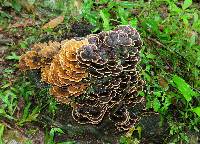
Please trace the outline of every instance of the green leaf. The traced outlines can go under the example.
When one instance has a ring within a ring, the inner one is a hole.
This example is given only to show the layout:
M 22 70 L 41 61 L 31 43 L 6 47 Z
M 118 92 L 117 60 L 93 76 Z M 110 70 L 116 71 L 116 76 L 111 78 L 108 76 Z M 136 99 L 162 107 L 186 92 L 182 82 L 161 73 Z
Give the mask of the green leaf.
M 192 0 L 185 0 L 182 6 L 183 11 L 184 10 L 191 6 L 192 4 Z
M 145 71 L 143 74 L 145 78 L 148 82 L 150 82 L 152 77 L 147 73 Z
M 12 2 L 12 6 L 17 12 L 21 12 L 20 11 L 22 7 L 18 0 L 13 0 Z
M 193 108 L 192 111 L 195 112 L 200 118 L 200 105 L 199 107 Z
M 38 105 L 37 108 L 36 106 L 28 117 L 27 116 L 27 121 L 36 121 L 36 120 L 38 116 L 40 111 L 40 107 Z
M 6 113 L 4 109 L 0 109 L 0 116 L 6 117 L 6 118 L 10 119 L 14 119 L 14 118 Z
M 31 105 L 31 103 L 29 102 L 24 109 L 23 114 L 23 115 L 22 119 L 26 119 L 27 118 L 29 114 L 29 110 Z
M 200 20 L 196 20 L 198 21 L 194 22 L 192 26 L 195 31 L 200 32 Z
M 191 101 L 192 97 L 198 95 L 191 89 L 190 85 L 185 82 L 185 80 L 180 77 L 176 75 L 174 75 L 173 78 L 173 82 L 175 83 L 176 87 L 188 102 Z
M 120 18 L 122 26 L 123 25 L 127 25 L 128 23 L 127 18 L 128 20 L 128 15 L 126 14 L 128 14 L 125 10 L 124 8 L 120 7 L 118 7 L 118 15 Z
M 0 144 L 3 144 L 3 135 L 5 126 L 4 125 L 0 123 Z
M 134 7 L 134 3 L 132 2 L 124 1 L 120 1 L 117 3 L 120 7 L 121 6 L 125 8 L 133 8 Z
M 17 56 L 16 53 L 12 52 L 11 51 L 11 55 L 7 56 L 6 59 L 9 60 L 19 60 L 20 56 Z
M 199 17 L 197 12 L 196 12 L 192 15 L 194 16 L 194 20 L 193 23 L 199 22 L 198 21 Z
M 156 97 L 153 102 L 153 107 L 155 112 L 159 112 L 157 111 L 159 110 L 161 105 L 158 99 Z
M 6 116 L 6 113 L 4 109 L 0 109 L 0 115 L 4 116 L 5 114 Z
M 90 0 L 84 0 L 84 2 L 82 8 L 82 16 L 93 25 L 96 26 L 97 24 L 97 19 L 99 18 L 97 12 L 95 11 L 96 12 L 92 11 L 92 10 L 94 2 Z
M 11 83 L 8 83 L 4 85 L 0 88 L 2 89 L 9 88 L 7 87 L 11 86 Z
M 188 19 L 189 19 L 188 15 L 184 15 L 180 18 L 182 18 L 183 22 L 185 25 L 185 26 L 189 26 L 189 22 Z
M 100 15 L 103 20 L 103 26 L 104 30 L 108 30 L 112 29 L 110 27 L 110 23 L 109 25 L 110 21 L 110 17 L 109 19 L 110 15 L 109 12 L 105 9 L 101 10 L 100 11 Z
M 56 132 L 62 134 L 64 134 L 63 130 L 60 128 L 52 128 L 50 132 L 50 135 L 53 130 L 54 134 Z
M 97 4 L 103 4 L 110 3 L 108 4 L 113 3 L 109 1 L 111 0 L 101 0 L 97 2 L 99 3 Z
M 130 25 L 134 28 L 136 28 L 138 22 L 137 18 L 134 18 L 130 20 Z
M 160 97 L 161 96 L 161 92 L 157 91 L 155 93 L 154 91 L 154 95 L 157 97 Z
M 22 126 L 23 124 L 27 122 L 36 121 L 40 111 L 40 107 L 38 106 L 35 107 L 32 111 L 31 113 L 30 109 L 31 103 L 28 103 L 26 107 L 24 109 L 22 119 L 20 119 L 20 122 L 19 120 L 18 125 Z
M 5 18 L 5 17 L 9 19 L 11 19 L 13 17 L 7 13 L 3 11 L 0 11 L 0 18 Z
M 20 48 L 24 49 L 28 47 L 28 46 L 27 42 L 23 41 L 20 43 L 18 44 L 20 44 Z
M 149 59 L 155 59 L 156 57 L 156 55 L 149 53 L 151 54 L 147 54 L 146 57 Z
M 157 21 L 154 19 L 149 19 L 145 21 L 144 20 L 144 24 L 147 29 L 150 29 L 157 34 L 159 34 L 159 26 L 157 25 L 159 25 L 158 21 Z
M 97 24 L 97 15 L 98 14 L 94 13 L 91 12 L 87 14 L 86 13 L 84 17 L 93 25 L 96 26 Z
M 51 128 L 50 133 L 50 141 L 53 142 L 54 140 L 55 133 L 57 133 L 64 134 L 63 130 L 60 128 Z
M 181 8 L 177 7 L 176 4 L 172 3 L 170 3 L 170 10 L 173 12 L 180 13 L 182 11 Z
M 125 136 L 121 136 L 120 139 L 120 144 L 127 144 L 128 142 L 127 143 L 127 138 Z
M 190 38 L 190 49 L 194 44 L 195 46 L 196 40 L 196 35 L 194 33 Z

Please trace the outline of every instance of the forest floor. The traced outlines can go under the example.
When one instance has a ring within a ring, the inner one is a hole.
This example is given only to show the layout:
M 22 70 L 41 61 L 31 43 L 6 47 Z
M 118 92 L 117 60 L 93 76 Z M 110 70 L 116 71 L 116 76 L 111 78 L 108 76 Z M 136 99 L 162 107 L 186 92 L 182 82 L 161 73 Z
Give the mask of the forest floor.
M 87 0 L 83 2 L 79 0 L 59 1 L 36 1 L 0 0 L 0 108 L 0 143 L 31 143 L 35 144 L 50 143 L 64 143 L 68 144 L 73 143 L 120 143 L 124 144 L 141 143 L 186 143 L 195 144 L 199 142 L 200 136 L 200 74 L 200 4 L 187 0 L 178 2 L 174 1 L 164 0 L 128 2 L 117 1 L 113 2 L 106 0 L 101 2 L 97 1 Z M 122 134 L 113 132 L 113 130 L 106 127 L 106 123 L 98 126 L 86 125 L 79 125 L 74 122 L 70 114 L 71 108 L 56 102 L 53 97 L 49 95 L 47 86 L 41 82 L 37 72 L 21 72 L 18 67 L 18 63 L 21 55 L 28 51 L 33 44 L 38 42 L 59 41 L 76 37 L 83 37 L 92 33 L 97 33 L 104 30 L 110 30 L 120 24 L 124 25 L 129 24 L 134 27 L 136 27 L 141 34 L 144 44 L 141 54 L 141 72 L 146 82 L 146 88 L 148 93 L 141 93 L 147 100 L 146 107 L 160 115 L 158 120 L 154 119 L 158 125 L 162 128 L 156 138 L 149 138 L 155 132 L 143 139 L 140 139 L 140 132 L 139 127 Z M 136 135 L 134 131 L 139 131 Z

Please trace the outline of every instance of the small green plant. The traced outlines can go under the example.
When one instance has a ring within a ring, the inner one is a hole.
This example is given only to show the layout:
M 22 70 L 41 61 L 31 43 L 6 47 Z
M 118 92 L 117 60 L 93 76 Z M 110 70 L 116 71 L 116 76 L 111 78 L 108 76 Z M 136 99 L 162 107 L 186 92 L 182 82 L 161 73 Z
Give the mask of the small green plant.
M 0 144 L 3 144 L 3 135 L 5 127 L 4 125 L 0 123 Z
M 12 52 L 11 51 L 11 55 L 7 56 L 6 59 L 9 60 L 14 60 L 18 61 L 20 57 L 21 56 L 17 56 L 16 53 Z
M 31 112 L 30 109 L 31 103 L 29 102 L 25 107 L 23 112 L 23 116 L 22 117 L 17 124 L 20 126 L 23 126 L 23 124 L 29 122 L 36 121 L 40 111 L 40 107 L 39 106 L 35 107 Z
M 139 138 L 140 140 L 141 138 L 141 133 L 142 129 L 139 125 L 136 129 L 135 127 L 130 128 L 128 132 L 123 136 L 121 136 L 120 140 L 120 144 L 139 144 L 140 142 Z M 138 138 L 135 138 L 132 136 L 134 131 L 138 131 L 137 132 L 139 136 Z
M 180 92 L 184 97 L 187 102 L 190 102 L 192 99 L 192 97 L 197 96 L 198 96 L 198 94 L 192 90 L 190 86 L 184 81 L 185 80 L 176 75 L 174 75 L 172 81 L 173 79 L 173 81 L 175 84 L 175 86 Z
M 63 134 L 64 133 L 62 129 L 60 128 L 51 128 L 50 132 L 47 131 L 45 137 L 45 143 L 48 144 L 54 144 L 55 142 L 54 141 L 54 137 L 56 133 L 59 134 Z
M 13 86 L 12 88 L 8 90 L 7 88 L 9 85 L 10 84 L 6 84 L 3 86 L 4 90 L 2 91 L 0 91 L 0 100 L 2 104 L 1 103 L 0 112 L 0 116 L 3 116 L 9 119 L 14 119 L 13 115 L 16 109 L 17 105 L 17 96 L 15 92 L 16 90 Z
M 108 0 L 98 1 L 84 0 L 84 2 L 82 8 L 82 17 L 96 27 L 94 31 L 101 30 L 109 30 L 113 29 L 116 25 L 125 25 L 129 24 L 134 27 L 136 27 L 137 23 L 137 19 L 134 17 L 132 17 L 131 11 L 134 5 L 134 3 L 126 1 L 112 1 Z M 97 5 L 96 7 L 93 5 Z
M 198 116 L 199 118 L 200 116 L 200 106 L 194 108 L 192 108 L 192 111 L 196 113 Z

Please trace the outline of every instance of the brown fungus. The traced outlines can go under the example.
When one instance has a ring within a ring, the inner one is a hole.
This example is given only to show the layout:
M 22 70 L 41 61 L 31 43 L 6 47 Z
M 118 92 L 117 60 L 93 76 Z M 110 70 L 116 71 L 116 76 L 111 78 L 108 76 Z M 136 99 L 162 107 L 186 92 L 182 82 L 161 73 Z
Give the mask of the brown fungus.
M 85 92 L 86 88 L 88 87 L 89 83 L 80 82 L 89 75 L 87 74 L 85 69 L 80 66 L 78 60 L 77 62 L 76 56 L 77 50 L 83 46 L 84 45 L 88 44 L 87 40 L 82 40 L 78 41 L 74 39 L 70 40 L 66 40 L 61 42 L 62 43 L 57 42 L 41 43 L 36 44 L 32 47 L 31 51 L 29 51 L 21 57 L 20 64 L 21 69 L 40 69 L 41 71 L 41 81 L 45 82 L 51 85 L 50 92 L 56 99 L 58 101 L 62 103 L 68 103 L 71 101 L 70 97 L 75 97 L 80 95 Z
M 21 57 L 20 66 L 23 69 L 41 69 L 41 80 L 51 85 L 50 92 L 56 99 L 58 101 L 62 103 L 71 104 L 73 118 L 78 122 L 82 124 L 98 124 L 103 121 L 104 118 L 109 118 L 119 130 L 127 130 L 138 122 L 141 116 L 145 111 L 145 101 L 143 97 L 138 96 L 138 91 L 143 91 L 143 87 L 145 83 L 141 78 L 138 70 L 137 72 L 137 66 L 140 60 L 139 54 L 142 44 L 139 33 L 133 28 L 129 26 L 120 26 L 112 31 L 89 35 L 85 38 L 76 38 L 59 42 L 39 43 L 34 45 L 31 51 L 28 52 Z
M 73 107 L 73 116 L 78 122 L 83 123 L 99 124 L 102 120 L 102 116 L 108 115 L 110 119 L 115 123 L 116 127 L 120 130 L 127 130 L 140 120 L 140 114 L 131 114 L 130 108 L 135 106 L 138 103 L 142 103 L 142 99 L 138 95 L 138 91 L 143 90 L 144 81 L 142 81 L 138 71 L 137 70 L 137 65 L 140 61 L 139 52 L 141 48 L 142 43 L 138 32 L 134 29 L 129 26 L 121 26 L 116 29 L 112 31 L 106 32 L 102 32 L 95 35 L 91 35 L 87 36 L 89 44 L 83 47 L 78 51 L 77 56 L 78 61 L 85 67 L 87 72 L 89 76 L 88 78 L 91 85 L 89 88 L 94 92 L 87 94 L 87 99 L 80 100 L 77 104 L 81 103 L 81 106 Z M 95 95 L 95 102 L 92 100 Z M 89 103 L 95 104 L 93 105 L 87 103 Z M 99 113 L 101 110 L 101 114 Z
M 50 64 L 50 63 L 53 58 L 59 51 L 61 46 L 59 42 L 51 42 L 51 40 L 48 44 L 46 43 L 38 43 L 33 45 L 31 49 L 31 51 L 29 51 L 25 54 L 21 56 L 19 64 L 19 68 L 22 70 L 33 69 L 39 69 L 46 66 L 46 65 Z

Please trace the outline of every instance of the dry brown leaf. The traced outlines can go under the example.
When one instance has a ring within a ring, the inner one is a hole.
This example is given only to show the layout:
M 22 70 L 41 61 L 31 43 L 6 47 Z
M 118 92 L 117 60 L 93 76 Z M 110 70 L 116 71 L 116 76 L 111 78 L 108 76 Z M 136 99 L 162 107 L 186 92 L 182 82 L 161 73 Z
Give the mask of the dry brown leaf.
M 168 87 L 168 83 L 166 79 L 164 77 L 160 76 L 158 76 L 158 80 L 159 84 L 162 88 L 167 88 Z
M 42 27 L 42 29 L 53 28 L 54 28 L 58 25 L 64 21 L 64 16 L 60 16 L 56 18 L 51 20 Z

